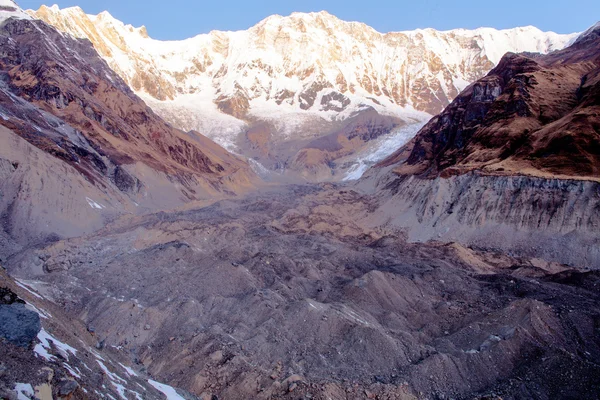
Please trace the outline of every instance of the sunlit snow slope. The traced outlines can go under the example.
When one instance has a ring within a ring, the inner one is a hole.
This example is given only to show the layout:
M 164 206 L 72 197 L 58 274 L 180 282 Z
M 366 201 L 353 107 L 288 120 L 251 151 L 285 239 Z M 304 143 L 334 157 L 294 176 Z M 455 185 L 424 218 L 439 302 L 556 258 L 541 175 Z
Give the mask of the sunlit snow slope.
M 89 16 L 79 7 L 62 9 L 43 6 L 31 14 L 77 37 L 88 38 L 113 69 L 157 112 L 170 122 L 185 130 L 197 130 L 235 151 L 246 153 L 245 147 L 259 148 L 261 154 L 246 154 L 258 159 L 268 158 L 276 150 L 263 144 L 321 137 L 343 127 L 340 123 L 367 110 L 398 119 L 384 133 L 389 133 L 404 123 L 420 122 L 439 112 L 470 83 L 486 74 L 506 52 L 547 52 L 562 48 L 577 36 L 541 31 L 534 27 L 499 30 L 487 28 L 438 32 L 430 29 L 382 34 L 362 23 L 342 21 L 326 12 L 269 17 L 246 31 L 232 32 L 215 31 L 182 41 L 158 41 L 149 37 L 145 27 L 136 28 L 118 21 L 106 12 Z M 244 146 L 239 137 L 258 123 L 267 123 L 270 132 Z M 273 161 L 273 165 L 290 162 L 286 159 Z

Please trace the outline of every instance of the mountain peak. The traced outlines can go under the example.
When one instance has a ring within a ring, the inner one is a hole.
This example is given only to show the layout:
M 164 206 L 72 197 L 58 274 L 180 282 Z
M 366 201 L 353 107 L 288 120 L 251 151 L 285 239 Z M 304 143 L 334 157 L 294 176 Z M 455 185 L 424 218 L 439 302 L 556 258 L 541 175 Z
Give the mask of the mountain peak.
M 598 21 L 598 22 L 589 28 L 580 35 L 577 38 L 574 43 L 577 43 L 582 41 L 585 39 L 595 35 L 600 35 L 600 21 Z
M 97 18 L 102 19 L 114 19 L 114 18 L 110 13 L 109 11 L 105 10 L 101 12 L 97 15 Z
M 292 12 L 289 16 L 273 15 L 266 18 L 261 21 L 251 29 L 270 25 L 283 26 L 295 26 L 299 23 L 312 24 L 317 24 L 330 23 L 332 24 L 349 23 L 344 21 L 324 10 L 317 12 Z
M 76 18 L 80 18 L 85 16 L 85 12 L 78 6 L 74 6 L 61 9 L 59 5 L 55 4 L 49 7 L 45 5 L 41 5 L 37 11 L 30 9 L 24 11 L 33 17 L 45 20 L 50 16 L 54 15 L 71 14 Z
M 292 12 L 290 16 L 294 17 L 298 17 L 305 18 L 309 17 L 316 18 L 314 17 L 331 18 L 338 19 L 337 17 L 324 10 L 316 12 Z
M 25 19 L 31 19 L 31 17 L 21 9 L 15 1 L 11 0 L 0 0 L 0 23 L 1 23 L 10 18 Z

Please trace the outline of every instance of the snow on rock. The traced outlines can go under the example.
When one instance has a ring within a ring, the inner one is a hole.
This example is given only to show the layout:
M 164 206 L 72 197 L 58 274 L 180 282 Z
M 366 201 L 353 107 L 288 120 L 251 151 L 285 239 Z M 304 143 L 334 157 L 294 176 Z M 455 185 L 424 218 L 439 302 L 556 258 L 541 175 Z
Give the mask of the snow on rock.
M 153 380 L 148 380 L 148 383 L 161 392 L 166 396 L 167 400 L 185 400 L 185 398 L 179 395 L 174 388 L 168 385 L 157 382 Z
M 96 209 L 104 209 L 107 208 L 103 205 L 93 200 L 88 197 L 86 197 L 86 201 L 87 201 L 91 208 Z
M 46 311 L 36 307 L 32 304 L 28 303 L 26 303 L 26 308 L 37 313 L 40 317 L 44 319 L 48 319 L 52 317 L 52 315 Z
M 23 281 L 21 280 L 15 279 L 15 283 L 20 287 L 39 299 L 43 299 L 43 297 L 38 294 L 32 289 Z
M 66 370 L 67 369 L 72 376 L 77 378 L 81 378 L 81 372 L 79 371 L 75 368 L 65 363 L 64 362 L 63 366 Z
M 63 358 L 68 361 L 69 357 L 68 352 L 75 356 L 77 355 L 77 350 L 70 346 L 58 340 L 52 336 L 48 333 L 42 328 L 37 337 L 40 342 L 34 348 L 34 352 L 39 356 L 49 361 L 57 359 L 56 357 L 49 353 L 53 345 Z
M 129 376 L 133 377 L 137 377 L 138 375 L 134 370 L 126 366 L 121 363 L 118 364 L 126 371 L 126 372 Z
M 98 360 L 97 361 L 97 362 L 106 375 L 109 376 L 110 380 L 113 381 L 119 382 L 126 383 L 126 381 L 118 375 L 111 372 L 102 361 Z
M 30 15 L 23 11 L 14 1 L 10 0 L 0 0 L 0 24 L 10 18 L 25 19 L 32 19 Z
M 35 394 L 33 388 L 31 384 L 17 383 L 16 384 L 14 391 L 16 392 L 17 396 L 17 400 L 29 400 L 33 398 Z
M 122 385 L 127 383 L 127 381 L 116 374 L 111 372 L 101 360 L 97 360 L 97 362 L 103 371 L 109 378 L 112 385 L 116 390 L 119 395 L 122 399 L 126 400 L 128 399 L 125 387 Z
M 600 30 L 600 21 L 589 28 L 576 38 L 573 42 L 575 43 L 582 40 L 590 35 L 594 32 L 598 30 Z

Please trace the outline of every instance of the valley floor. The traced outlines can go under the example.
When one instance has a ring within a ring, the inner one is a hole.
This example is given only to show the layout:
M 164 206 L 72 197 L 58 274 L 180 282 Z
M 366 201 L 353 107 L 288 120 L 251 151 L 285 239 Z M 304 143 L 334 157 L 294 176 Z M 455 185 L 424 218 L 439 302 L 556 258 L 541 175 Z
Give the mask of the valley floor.
M 115 222 L 94 234 L 23 251 L 7 260 L 8 271 L 69 316 L 81 320 L 104 346 L 99 354 L 120 359 L 142 375 L 184 390 L 202 399 L 293 398 L 315 399 L 512 398 L 598 398 L 600 391 L 600 273 L 539 260 L 475 250 L 453 243 L 409 243 L 404 233 L 385 224 L 373 229 L 367 222 L 378 201 L 347 186 L 324 185 L 279 187 L 234 200 L 224 200 L 206 207 L 129 218 Z M 24 293 L 33 304 L 39 299 Z

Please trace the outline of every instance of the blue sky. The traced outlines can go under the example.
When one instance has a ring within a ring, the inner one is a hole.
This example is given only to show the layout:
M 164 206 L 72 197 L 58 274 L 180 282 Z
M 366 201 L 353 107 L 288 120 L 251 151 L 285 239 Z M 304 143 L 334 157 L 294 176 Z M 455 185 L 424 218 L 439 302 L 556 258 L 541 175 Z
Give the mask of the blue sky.
M 543 30 L 550 30 L 560 33 L 568 33 L 584 30 L 600 19 L 600 0 L 487 0 L 457 0 L 451 1 L 429 0 L 319 0 L 261 0 L 257 1 L 239 0 L 217 1 L 179 0 L 73 0 L 50 0 L 50 3 L 36 0 L 16 0 L 22 8 L 37 8 L 42 4 L 52 5 L 55 1 L 61 8 L 78 5 L 88 13 L 96 14 L 107 9 L 114 17 L 135 26 L 147 25 L 150 36 L 159 39 L 182 39 L 213 30 L 237 30 L 246 29 L 272 14 L 288 15 L 294 11 L 308 12 L 326 10 L 344 20 L 364 22 L 381 32 L 405 30 L 430 27 L 442 30 L 457 28 L 472 28 L 487 26 L 501 29 L 529 25 L 533 25 Z

